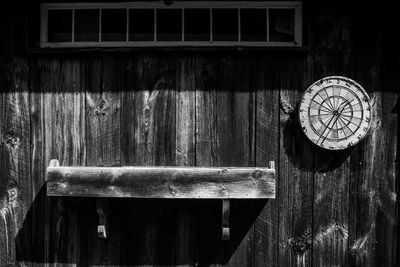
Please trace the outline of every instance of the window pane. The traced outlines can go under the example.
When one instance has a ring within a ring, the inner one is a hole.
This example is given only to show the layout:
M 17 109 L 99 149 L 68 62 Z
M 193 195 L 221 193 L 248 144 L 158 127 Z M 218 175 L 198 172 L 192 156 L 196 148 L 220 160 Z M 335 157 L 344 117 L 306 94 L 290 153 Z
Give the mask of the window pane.
M 213 41 L 238 41 L 238 9 L 213 9 L 212 12 L 213 16 L 212 21 L 213 19 Z
M 157 12 L 157 41 L 182 41 L 182 9 L 158 9 Z
M 101 37 L 102 41 L 126 41 L 126 19 L 127 13 L 126 9 L 102 9 L 102 33 Z
M 266 9 L 241 9 L 241 41 L 267 41 L 267 32 Z
M 80 10 L 75 10 L 75 42 L 99 42 L 99 9 L 82 9 Z
M 129 9 L 129 41 L 154 41 L 154 9 Z
M 48 42 L 72 42 L 72 10 L 48 10 Z
M 270 35 L 270 41 L 275 42 L 294 42 L 294 9 L 269 9 L 270 25 L 269 29 Z
M 185 16 L 185 41 L 210 41 L 210 9 L 185 9 L 184 18 Z

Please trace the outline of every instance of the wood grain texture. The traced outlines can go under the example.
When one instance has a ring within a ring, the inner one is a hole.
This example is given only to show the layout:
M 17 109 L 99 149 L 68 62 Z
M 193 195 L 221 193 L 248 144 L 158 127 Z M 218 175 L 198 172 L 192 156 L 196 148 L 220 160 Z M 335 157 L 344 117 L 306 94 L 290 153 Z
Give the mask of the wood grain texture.
M 128 89 L 124 94 L 122 110 L 122 141 L 128 145 L 122 147 L 123 165 L 146 166 L 174 166 L 176 161 L 176 145 L 177 140 L 175 131 L 176 127 L 176 84 L 178 79 L 176 58 L 165 56 L 143 55 L 130 58 L 127 68 Z M 135 211 L 124 217 L 133 227 L 126 225 L 126 234 L 122 238 L 123 247 L 121 257 L 121 264 L 130 265 L 144 265 L 151 266 L 164 264 L 169 265 L 180 264 L 184 265 L 193 261 L 189 255 L 181 255 L 182 251 L 177 249 L 182 246 L 181 242 L 187 242 L 188 236 L 177 236 L 182 229 L 177 228 L 177 218 L 182 208 L 181 204 L 163 200 L 135 199 L 134 201 L 124 202 L 124 207 L 133 209 Z
M 314 152 L 314 175 L 313 230 L 312 266 L 343 266 L 348 264 L 349 199 L 350 157 L 349 158 L 350 151 L 346 150 L 327 153 L 327 151 L 315 147 Z M 314 31 L 314 53 L 312 54 L 314 71 L 313 69 L 314 80 L 333 75 L 346 76 L 351 76 L 350 71 L 350 31 L 349 33 L 350 14 L 349 9 L 337 10 L 334 14 L 331 9 L 334 4 L 330 4 L 319 8 L 319 12 L 324 15 L 312 20 L 315 26 Z M 333 29 L 327 32 L 322 25 Z M 324 42 L 332 45 L 322 46 Z M 316 5 L 315 8 L 320 6 Z
M 255 92 L 256 96 L 255 125 L 255 166 L 262 167 L 267 165 L 269 161 L 276 161 L 279 165 L 279 98 L 278 69 L 270 58 L 257 58 L 255 69 Z M 278 207 L 279 195 L 277 199 L 257 204 L 261 206 L 261 211 L 257 219 L 254 224 L 254 236 L 255 249 L 254 256 L 255 266 L 278 266 L 278 247 L 279 215 Z
M 250 75 L 252 68 L 251 62 L 245 57 L 238 57 L 232 58 L 220 56 L 215 58 L 203 57 L 198 59 L 196 87 L 196 166 L 250 166 L 254 164 L 254 98 Z M 199 227 L 198 231 L 213 233 L 199 244 L 198 253 L 199 265 L 217 263 L 229 266 L 251 266 L 253 251 L 253 232 L 251 223 L 237 224 L 231 224 L 231 238 L 229 243 L 222 244 L 220 228 L 215 229 L 215 225 L 220 225 L 220 218 L 212 218 L 207 223 Z M 247 215 L 250 219 L 253 212 L 252 202 L 240 203 L 234 201 L 231 205 L 231 222 L 237 222 L 238 218 Z M 202 210 L 199 216 L 207 216 L 208 210 L 220 209 L 222 203 L 210 203 L 210 209 Z M 206 245 L 213 243 L 213 246 Z
M 21 230 L 32 199 L 31 184 L 31 176 L 29 167 L 30 163 L 30 131 L 29 96 L 28 87 L 29 79 L 28 75 L 29 71 L 28 65 L 26 61 L 19 59 L 7 63 L 0 75 L 0 173 L 1 171 L 0 181 L 0 266 L 6 266 L 23 264 L 30 265 L 21 255 L 26 255 L 28 259 L 32 252 L 32 246 L 31 233 L 30 229 Z
M 126 87 L 125 64 L 123 59 L 104 56 L 99 60 L 95 59 L 86 67 L 90 68 L 90 87 L 86 88 L 86 107 L 85 122 L 87 149 L 86 165 L 90 166 L 113 166 L 121 164 L 121 137 L 120 132 L 121 126 L 120 122 L 121 92 Z M 113 227 L 119 225 L 120 215 L 118 212 L 112 212 L 108 215 L 109 227 L 108 239 L 103 240 L 98 238 L 97 232 L 98 216 L 92 213 L 89 220 L 90 227 L 87 240 L 89 257 L 88 258 L 88 265 L 96 265 L 103 266 L 118 262 L 120 257 L 119 252 L 121 248 L 121 232 L 112 230 Z M 110 211 L 118 211 L 118 203 L 108 200 L 104 200 L 104 205 L 108 205 Z M 88 207 L 92 207 L 92 211 L 95 211 L 95 203 L 88 203 Z
M 366 38 L 366 30 L 361 27 L 360 21 L 352 20 L 352 30 L 360 28 L 353 36 L 352 49 L 352 71 L 355 78 L 363 84 L 372 99 L 373 108 L 373 123 L 369 135 L 360 145 L 356 147 L 351 155 L 350 178 L 350 208 L 349 264 L 355 266 L 396 266 L 395 247 L 398 243 L 396 233 L 396 205 L 398 213 L 399 202 L 394 197 L 398 192 L 396 192 L 396 168 L 398 140 L 398 91 L 390 89 L 396 83 L 397 75 L 388 75 L 382 67 L 384 52 L 382 46 L 386 44 L 381 41 L 385 32 L 377 19 L 368 20 L 365 25 L 378 33 L 372 38 Z M 363 20 L 375 12 L 375 8 L 369 5 L 362 17 Z M 386 60 L 391 60 L 393 56 L 388 51 Z M 370 55 L 368 59 L 364 58 L 365 53 Z
M 76 202 L 59 199 L 49 200 L 41 189 L 45 182 L 46 170 L 42 167 L 45 161 L 49 162 L 53 158 L 59 158 L 61 163 L 73 166 L 83 165 L 85 161 L 85 146 L 84 113 L 80 112 L 84 109 L 84 94 L 79 92 L 80 79 L 79 78 L 80 70 L 78 61 L 72 60 L 61 63 L 54 59 L 42 60 L 31 66 L 35 70 L 32 79 L 31 107 L 32 149 L 32 173 L 34 181 L 33 193 L 37 196 L 33 205 L 33 223 L 32 227 L 35 245 L 34 249 L 35 253 L 34 260 L 40 262 L 47 262 L 50 266 L 67 262 L 79 262 L 81 249 L 79 245 L 81 236 L 79 218 L 80 209 Z
M 175 161 L 177 166 L 196 166 L 196 117 L 196 101 L 196 56 L 180 56 L 177 58 L 176 93 L 176 100 L 175 104 L 176 108 L 175 118 L 176 124 L 176 142 Z M 177 205 L 176 221 L 176 234 L 175 238 L 176 254 L 176 258 L 175 263 L 185 266 L 193 266 L 195 262 L 195 251 L 197 238 L 196 235 L 196 221 L 197 209 L 193 205 L 191 201 L 185 201 Z
M 100 167 L 47 167 L 47 194 L 51 196 L 61 196 L 130 197 L 153 198 L 219 198 L 223 199 L 256 198 L 275 198 L 275 170 L 267 168 L 209 168 L 137 167 L 116 167 L 112 168 Z
M 95 49 L 37 49 L 39 1 L 15 1 L 0 10 L 0 190 L 0 236 L 0 266 L 105 266 L 399 266 L 400 255 L 398 251 L 399 213 L 398 152 L 399 108 L 398 76 L 400 56 L 396 32 L 398 27 L 396 9 L 374 3 L 356 2 L 303 0 L 303 47 L 298 49 L 231 48 L 227 49 L 184 48 L 180 49 L 168 48 L 126 50 L 119 48 Z M 230 213 L 231 237 L 229 243 L 221 240 L 221 200 L 110 199 L 110 240 L 99 240 L 96 231 L 98 221 L 95 202 L 92 198 L 46 198 L 44 184 L 47 164 L 51 158 L 58 158 L 63 165 L 150 166 L 210 166 L 264 167 L 271 159 L 277 162 L 277 199 L 273 201 L 232 200 Z M 331 74 L 348 76 L 363 85 L 372 98 L 374 109 L 373 126 L 367 138 L 351 150 L 338 154 L 317 150 L 307 142 L 298 127 L 295 112 L 299 96 L 306 87 L 320 77 Z M 26 150 L 30 150 L 29 164 L 22 158 Z M 262 148 L 280 146 L 270 151 Z M 31 195 L 25 191 L 31 185 Z M 26 104 L 32 108 L 26 113 Z M 89 150 L 90 160 L 85 160 Z
M 313 153 L 314 146 L 301 131 L 297 118 L 297 112 L 296 107 L 304 89 L 312 81 L 311 77 L 312 73 L 309 68 L 312 68 L 312 61 L 303 56 L 299 56 L 292 58 L 287 57 L 281 62 L 275 62 L 278 66 L 273 67 L 279 69 L 279 87 L 281 88 L 279 101 L 280 111 L 279 123 L 280 133 L 279 174 L 278 196 L 279 204 L 279 266 L 310 266 L 312 261 L 312 226 L 313 204 L 313 172 L 314 160 Z

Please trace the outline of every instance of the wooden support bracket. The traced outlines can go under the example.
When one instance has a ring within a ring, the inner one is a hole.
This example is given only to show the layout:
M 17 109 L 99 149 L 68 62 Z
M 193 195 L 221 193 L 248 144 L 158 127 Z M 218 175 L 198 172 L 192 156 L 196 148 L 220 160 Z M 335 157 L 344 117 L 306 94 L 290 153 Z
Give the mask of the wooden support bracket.
M 229 219 L 230 215 L 230 201 L 228 200 L 222 200 L 222 240 L 225 241 L 229 241 L 230 237 Z
M 108 200 L 103 198 L 98 198 L 100 199 L 96 199 L 96 208 L 99 220 L 99 223 L 97 229 L 98 236 L 103 239 L 106 239 L 108 234 Z

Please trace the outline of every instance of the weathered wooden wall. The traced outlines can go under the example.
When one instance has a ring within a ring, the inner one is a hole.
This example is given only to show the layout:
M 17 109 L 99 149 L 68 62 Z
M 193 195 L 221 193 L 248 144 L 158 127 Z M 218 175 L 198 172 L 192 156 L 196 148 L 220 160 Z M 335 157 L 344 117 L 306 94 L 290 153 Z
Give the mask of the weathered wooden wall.
M 27 266 L 61 265 L 66 266 L 112 265 L 117 266 L 158 265 L 203 266 L 393 266 L 400 263 L 397 242 L 399 206 L 397 200 L 399 190 L 397 157 L 399 117 L 397 78 L 400 72 L 400 56 L 396 47 L 395 16 L 375 6 L 349 6 L 341 2 L 304 1 L 304 26 L 305 44 L 303 49 L 265 50 L 145 50 L 48 51 L 36 48 L 38 2 L 27 3 L 16 2 L 15 6 L 0 10 L 0 266 L 16 265 Z M 95 200 L 88 198 L 49 198 L 44 194 L 45 168 L 53 157 L 63 165 L 102 165 L 267 166 L 270 160 L 277 162 L 278 176 L 277 199 L 267 201 L 234 201 L 231 207 L 231 242 L 221 242 L 220 201 L 178 200 L 118 199 L 108 200 L 110 209 L 110 239 L 101 241 L 96 234 L 97 218 Z M 328 152 L 313 146 L 299 130 L 295 109 L 303 91 L 315 80 L 328 75 L 342 75 L 350 77 L 361 83 L 371 96 L 374 111 L 373 126 L 367 138 L 353 149 L 337 152 Z

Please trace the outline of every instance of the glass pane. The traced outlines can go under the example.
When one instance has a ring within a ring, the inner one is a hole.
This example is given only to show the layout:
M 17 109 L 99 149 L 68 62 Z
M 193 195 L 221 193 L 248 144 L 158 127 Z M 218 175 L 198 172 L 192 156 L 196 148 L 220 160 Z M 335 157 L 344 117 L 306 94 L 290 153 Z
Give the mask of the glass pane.
M 185 9 L 184 18 L 185 16 L 185 41 L 210 41 L 210 9 Z
M 269 25 L 270 41 L 273 42 L 294 42 L 294 9 L 270 9 L 269 12 L 270 21 Z
M 213 9 L 212 12 L 213 16 L 212 21 L 213 19 L 213 41 L 238 41 L 238 9 Z
M 241 41 L 267 41 L 267 32 L 266 9 L 241 9 Z
M 157 41 L 182 41 L 182 9 L 158 9 L 157 12 Z
M 48 10 L 48 42 L 72 42 L 72 10 Z
M 82 9 L 80 10 L 75 10 L 75 42 L 99 42 L 99 9 Z
M 129 9 L 129 41 L 154 41 L 154 9 Z
M 126 19 L 127 13 L 126 9 L 102 9 L 102 33 L 101 37 L 102 41 L 126 41 Z

